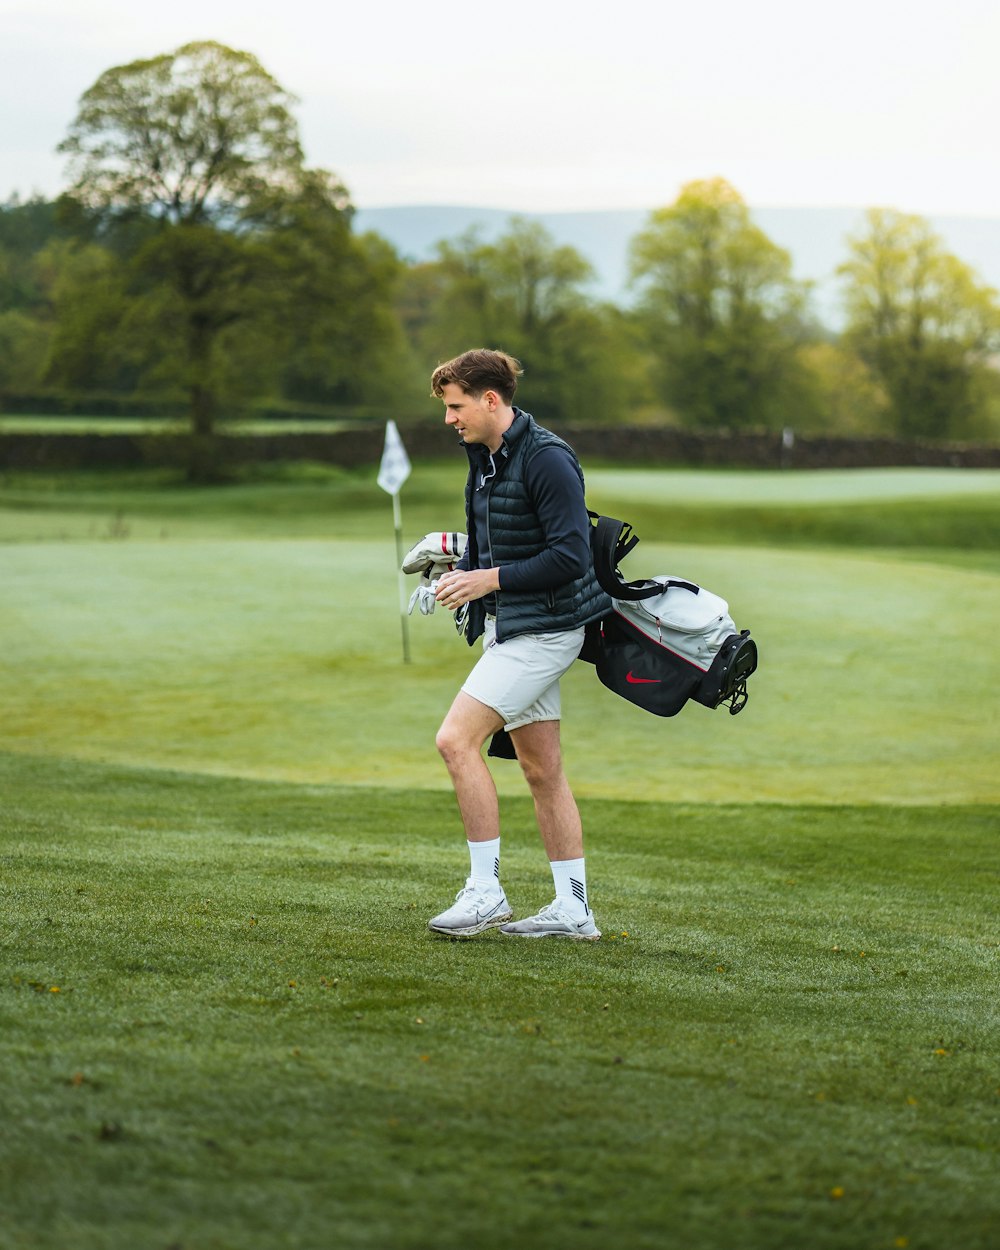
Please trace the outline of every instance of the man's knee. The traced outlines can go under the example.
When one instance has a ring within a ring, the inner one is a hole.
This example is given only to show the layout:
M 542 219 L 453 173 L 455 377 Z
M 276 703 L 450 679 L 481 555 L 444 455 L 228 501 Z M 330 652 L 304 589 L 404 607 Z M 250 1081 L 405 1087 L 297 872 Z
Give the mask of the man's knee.
M 528 728 L 529 732 L 519 733 L 515 731 L 514 736 L 519 763 L 529 788 L 533 791 L 545 789 L 560 783 L 562 776 L 562 763 L 559 742 L 558 729 L 552 730 L 547 721 Z
M 529 788 L 533 794 L 540 794 L 557 788 L 563 783 L 563 772 L 560 760 L 525 759 L 520 761 L 524 777 Z
M 503 719 L 495 710 L 460 692 L 436 735 L 436 746 L 449 768 L 453 769 L 480 752 L 487 737 L 503 725 Z
M 443 722 L 436 735 L 435 744 L 438 751 L 449 768 L 459 767 L 471 757 L 479 754 L 484 739 L 480 734 L 478 728 L 467 726 L 449 717 Z
M 466 745 L 461 735 L 446 721 L 439 729 L 436 735 L 435 744 L 438 751 L 447 765 L 458 764 L 465 750 Z

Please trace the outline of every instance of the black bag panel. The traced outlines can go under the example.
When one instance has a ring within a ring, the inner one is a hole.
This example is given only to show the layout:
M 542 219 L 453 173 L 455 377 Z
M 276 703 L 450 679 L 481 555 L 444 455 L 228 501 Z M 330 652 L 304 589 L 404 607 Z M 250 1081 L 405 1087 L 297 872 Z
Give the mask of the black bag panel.
M 695 693 L 707 674 L 668 649 L 648 639 L 616 618 L 606 618 L 596 665 L 597 677 L 609 690 L 646 711 L 664 717 L 675 716 Z
M 596 666 L 602 644 L 602 620 L 597 620 L 586 623 L 584 641 L 577 659 Z
M 714 709 L 728 702 L 730 713 L 735 716 L 746 704 L 748 696 L 746 685 L 748 677 L 756 670 L 758 658 L 756 645 L 748 630 L 744 630 L 739 634 L 735 634 L 726 639 L 692 697 L 704 706 Z
M 516 751 L 509 733 L 505 729 L 501 729 L 492 735 L 487 753 L 488 757 L 512 760 L 517 759 Z

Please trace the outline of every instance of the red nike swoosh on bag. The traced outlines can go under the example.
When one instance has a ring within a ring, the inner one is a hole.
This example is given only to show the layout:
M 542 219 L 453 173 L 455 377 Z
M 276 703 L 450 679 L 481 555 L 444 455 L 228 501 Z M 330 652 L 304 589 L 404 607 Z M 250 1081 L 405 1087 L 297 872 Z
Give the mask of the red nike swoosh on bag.
M 638 677 L 635 677 L 630 670 L 626 675 L 626 681 L 630 684 L 660 684 L 661 679 L 650 679 Z

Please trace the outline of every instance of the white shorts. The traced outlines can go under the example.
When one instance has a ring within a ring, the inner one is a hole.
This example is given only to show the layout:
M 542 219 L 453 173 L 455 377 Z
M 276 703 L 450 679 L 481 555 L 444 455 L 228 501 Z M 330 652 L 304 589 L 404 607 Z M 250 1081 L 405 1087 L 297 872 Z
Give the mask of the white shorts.
M 488 617 L 483 642 L 483 654 L 462 686 L 463 692 L 496 711 L 505 721 L 504 728 L 509 731 L 537 721 L 559 720 L 561 716 L 559 680 L 578 656 L 583 644 L 585 631 L 583 627 L 565 631 L 520 635 L 499 644 L 495 638 L 495 621 Z

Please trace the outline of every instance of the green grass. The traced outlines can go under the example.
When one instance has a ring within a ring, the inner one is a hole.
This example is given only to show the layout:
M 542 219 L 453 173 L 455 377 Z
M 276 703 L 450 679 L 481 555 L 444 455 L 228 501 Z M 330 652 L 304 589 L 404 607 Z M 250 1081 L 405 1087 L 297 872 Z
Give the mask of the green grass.
M 1000 547 L 1000 470 L 890 469 L 808 473 L 614 470 L 596 467 L 587 473 L 591 507 L 630 521 L 647 544 L 655 535 L 683 543 L 905 549 L 940 560 L 955 550 L 980 552 L 991 559 Z M 237 471 L 231 484 L 210 489 L 186 485 L 180 472 L 163 469 L 55 474 L 9 472 L 0 476 L 0 541 L 71 540 L 121 536 L 145 537 L 327 535 L 331 533 L 363 537 L 391 524 L 388 497 L 374 485 L 375 468 L 351 470 L 313 464 L 256 465 Z M 429 529 L 460 526 L 464 458 L 417 466 L 401 495 L 407 532 L 417 536 Z
M 821 547 L 916 549 L 922 554 L 937 553 L 936 559 L 954 549 L 995 555 L 1000 548 L 1000 473 L 995 471 L 905 470 L 895 469 L 786 473 L 636 473 L 632 482 L 628 473 L 598 470 L 587 475 L 592 508 L 620 517 L 623 499 L 628 500 L 626 517 L 640 535 L 673 535 L 703 544 L 740 544 L 804 548 Z
M 665 501 L 694 505 L 827 505 L 852 506 L 871 502 L 888 503 L 897 500 L 955 500 L 971 495 L 996 495 L 1000 490 L 1000 471 L 985 469 L 954 470 L 938 468 L 886 468 L 800 471 L 742 470 L 685 471 L 656 469 L 589 468 L 587 478 L 590 487 L 612 498 L 627 498 L 631 503 L 659 505 Z
M 519 1246 L 875 1247 L 984 1248 L 996 1243 L 996 936 L 988 891 L 995 888 L 996 808 L 783 807 L 584 803 L 605 938 L 597 947 L 519 943 L 494 934 L 469 944 L 433 939 L 422 927 L 454 873 L 457 818 L 432 795 L 373 789 L 277 785 L 10 756 L 2 760 L 5 908 L 0 1016 L 4 1055 L 3 1205 L 8 1246 L 461 1247 L 487 1227 Z M 506 887 L 522 909 L 547 897 L 526 799 L 507 801 Z
M 286 780 L 445 788 L 448 780 L 432 746 L 435 729 L 473 659 L 445 613 L 409 619 L 413 664 L 403 665 L 392 538 L 365 542 L 306 538 L 145 540 L 125 539 L 0 545 L 4 597 L 0 610 L 6 664 L 0 670 L 0 747 L 56 755 Z M 639 549 L 650 570 L 694 576 L 727 595 L 738 625 L 751 627 L 762 651 L 749 705 L 737 719 L 692 705 L 674 720 L 653 719 L 604 690 L 589 665 L 577 664 L 565 682 L 565 735 L 569 775 L 581 795 L 695 801 L 1000 802 L 996 746 L 1000 650 L 989 643 L 1000 615 L 1000 579 L 987 571 L 896 560 L 890 554 L 646 545 Z M 497 766 L 503 791 L 523 793 L 519 770 L 510 764 Z
M 463 836 L 432 734 L 472 658 L 443 614 L 410 620 L 413 664 L 402 665 L 390 503 L 366 473 L 289 465 L 252 471 L 228 486 L 195 491 L 164 473 L 5 476 L 0 492 L 0 1249 L 456 1248 L 486 1238 L 541 1250 L 617 1245 L 684 1250 L 993 1250 L 997 1220 L 997 849 L 1000 559 L 985 541 L 1000 512 L 994 474 L 740 475 L 591 472 L 591 504 L 633 520 L 644 540 L 625 571 L 692 575 L 728 597 L 737 623 L 752 626 L 763 659 L 739 718 L 694 707 L 661 722 L 614 698 L 579 664 L 564 688 L 566 764 L 585 817 L 590 891 L 605 938 L 595 946 L 432 939 L 424 924 L 461 883 Z M 550 884 L 517 765 L 499 763 L 506 885 L 518 915 L 548 900 Z M 459 462 L 417 467 L 402 496 L 406 536 L 457 523 Z

